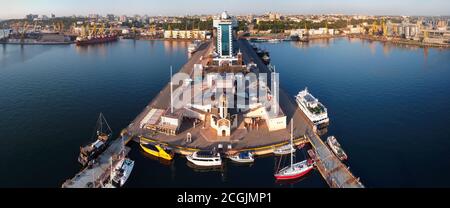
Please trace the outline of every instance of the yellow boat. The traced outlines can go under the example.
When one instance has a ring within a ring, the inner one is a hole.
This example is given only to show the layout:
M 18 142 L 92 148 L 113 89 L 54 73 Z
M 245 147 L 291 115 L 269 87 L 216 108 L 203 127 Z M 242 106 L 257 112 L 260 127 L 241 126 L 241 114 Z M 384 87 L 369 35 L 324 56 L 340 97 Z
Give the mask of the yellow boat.
M 174 153 L 173 151 L 169 149 L 164 147 L 157 144 L 147 143 L 140 143 L 141 148 L 147 153 L 154 156 L 167 160 L 172 160 L 174 157 Z

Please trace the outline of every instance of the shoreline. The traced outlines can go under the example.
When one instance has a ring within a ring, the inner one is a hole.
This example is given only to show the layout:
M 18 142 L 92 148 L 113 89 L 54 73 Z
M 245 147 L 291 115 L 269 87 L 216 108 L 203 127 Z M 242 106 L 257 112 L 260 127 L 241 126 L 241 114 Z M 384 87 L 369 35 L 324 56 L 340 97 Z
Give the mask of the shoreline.
M 410 46 L 414 46 L 422 48 L 439 48 L 450 49 L 450 44 L 444 45 L 442 44 L 426 43 L 410 40 L 393 39 L 389 40 L 382 37 L 372 37 L 365 35 L 347 35 L 348 38 L 355 38 L 363 40 L 375 41 L 389 44 L 394 45 Z
M 352 38 L 364 40 L 374 41 L 391 44 L 393 45 L 414 46 L 422 48 L 435 48 L 450 49 L 450 44 L 443 45 L 445 44 L 425 43 L 411 40 L 391 39 L 385 39 L 382 37 L 373 37 L 365 35 L 359 35 L 361 34 L 354 35 L 350 34 L 348 35 L 336 35 L 332 36 L 330 35 L 310 36 L 308 41 L 306 43 L 313 40 L 325 40 L 337 38 Z M 260 42 L 268 42 L 268 41 L 272 36 L 250 36 L 245 38 L 253 42 L 255 42 L 250 39 L 254 38 L 258 38 L 261 39 Z M 289 40 L 281 39 L 279 40 L 281 41 L 304 42 L 304 41 Z M 254 41 L 257 42 L 259 41 Z

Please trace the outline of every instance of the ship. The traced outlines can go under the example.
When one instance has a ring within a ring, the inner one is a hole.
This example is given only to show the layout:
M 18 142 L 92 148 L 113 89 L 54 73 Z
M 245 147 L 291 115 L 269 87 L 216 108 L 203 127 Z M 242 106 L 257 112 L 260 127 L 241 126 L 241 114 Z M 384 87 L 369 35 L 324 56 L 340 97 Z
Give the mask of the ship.
M 326 126 L 329 124 L 329 120 L 327 112 L 327 108 L 321 103 L 320 104 L 319 100 L 309 93 L 307 88 L 303 89 L 305 90 L 299 92 L 297 96 L 295 96 L 297 104 L 307 117 L 312 122 L 319 128 Z
M 82 27 L 81 35 L 80 36 L 76 38 L 75 42 L 78 46 L 95 44 L 111 42 L 116 41 L 118 40 L 118 36 L 112 32 L 112 28 L 109 29 L 109 33 L 105 28 L 105 25 L 103 25 L 99 28 L 97 28 L 97 25 L 94 25 L 92 29 L 91 29 L 88 24 L 86 27 Z
M 188 161 L 197 166 L 202 167 L 208 167 L 221 166 L 222 164 L 222 160 L 220 154 L 213 151 L 198 151 L 186 157 Z
M 111 129 L 102 113 L 101 112 L 97 121 L 96 128 L 93 138 L 94 136 L 96 140 L 90 144 L 80 147 L 80 153 L 78 158 L 78 162 L 82 165 L 85 166 L 87 165 L 100 155 L 107 147 L 109 143 L 112 133 Z
M 77 37 L 76 42 L 75 40 L 76 45 L 80 46 L 85 45 L 97 44 L 101 43 L 105 43 L 110 42 L 117 41 L 118 39 L 117 35 L 104 35 L 100 36 L 93 36 L 81 37 Z
M 338 142 L 336 138 L 333 136 L 329 136 L 327 139 L 327 143 L 330 148 L 337 157 L 342 161 L 346 160 L 348 159 L 347 155 L 344 151 L 341 146 Z

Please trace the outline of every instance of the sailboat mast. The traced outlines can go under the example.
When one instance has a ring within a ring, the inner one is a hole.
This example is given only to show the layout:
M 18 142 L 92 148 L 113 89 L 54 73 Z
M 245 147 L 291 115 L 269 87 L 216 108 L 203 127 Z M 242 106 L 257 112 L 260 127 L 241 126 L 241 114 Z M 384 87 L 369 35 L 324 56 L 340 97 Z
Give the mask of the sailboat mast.
M 291 167 L 293 170 L 293 150 L 292 152 L 293 144 L 293 119 L 291 119 L 291 136 L 290 134 L 291 138 L 291 151 L 290 149 L 291 153 Z
M 112 185 L 112 179 L 113 165 L 113 159 L 111 155 L 110 162 L 110 182 Z
M 103 131 L 103 113 L 100 112 L 100 117 L 98 117 L 100 128 L 100 133 L 104 132 Z M 97 134 L 99 134 L 98 132 Z
M 125 150 L 124 145 L 125 147 L 123 136 L 121 137 L 122 149 L 122 158 L 126 157 L 125 156 Z

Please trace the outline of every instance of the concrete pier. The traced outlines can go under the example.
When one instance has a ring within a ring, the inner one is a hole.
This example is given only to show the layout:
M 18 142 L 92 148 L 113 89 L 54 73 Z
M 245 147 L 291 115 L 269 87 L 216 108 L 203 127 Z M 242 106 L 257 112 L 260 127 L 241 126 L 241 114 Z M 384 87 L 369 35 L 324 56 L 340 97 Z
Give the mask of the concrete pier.
M 325 144 L 315 131 L 314 125 L 299 108 L 292 96 L 289 96 L 282 88 L 282 83 L 280 89 L 280 104 L 287 116 L 289 120 L 293 119 L 294 125 L 294 134 L 297 136 L 304 134 L 313 147 L 316 155 L 315 159 L 317 168 L 330 187 L 335 188 L 364 188 L 364 185 L 349 171 L 348 167 L 337 158 Z M 239 40 L 239 47 L 244 55 L 244 59 L 253 59 L 258 66 L 260 72 L 269 73 L 270 71 L 268 67 L 263 64 L 261 60 L 253 50 L 247 40 Z M 305 86 L 299 86 L 299 89 L 303 88 Z
M 111 170 L 111 166 L 113 167 L 117 164 L 118 160 L 113 159 L 112 164 L 111 163 L 111 159 L 116 157 L 118 155 L 124 150 L 124 155 L 127 155 L 131 148 L 125 146 L 123 149 L 122 138 L 117 138 L 116 140 L 112 141 L 111 145 L 97 158 L 95 163 L 90 168 L 89 166 L 83 169 L 72 178 L 67 180 L 63 183 L 62 188 L 101 188 L 104 184 L 109 178 Z M 124 144 L 128 143 L 131 139 L 127 137 L 124 137 Z
M 284 129 L 273 131 L 269 131 L 266 126 L 262 125 L 255 128 L 239 128 L 226 140 L 211 139 L 217 137 L 211 135 L 209 129 L 203 125 L 195 125 L 186 127 L 175 135 L 168 135 L 141 128 L 140 123 L 149 112 L 153 109 L 168 109 L 170 106 L 170 84 L 167 84 L 161 91 L 132 122 L 125 130 L 124 138 L 126 138 L 126 142 L 133 140 L 138 142 L 142 139 L 167 145 L 173 148 L 177 152 L 183 154 L 189 154 L 194 151 L 200 150 L 209 150 L 215 148 L 220 144 L 226 147 L 226 152 L 231 153 L 244 150 L 252 150 L 259 154 L 269 154 L 273 152 L 274 148 L 288 143 L 290 139 L 290 129 Z M 286 115 L 289 127 L 292 118 L 294 129 L 293 133 L 295 145 L 311 143 L 314 150 L 315 157 L 313 158 L 319 171 L 330 187 L 337 188 L 363 188 L 364 186 L 334 154 L 330 150 L 324 143 L 318 135 L 314 125 L 299 108 L 295 101 L 293 96 L 291 96 L 282 89 L 283 84 L 281 82 L 279 92 L 279 104 L 284 115 Z M 103 182 L 108 179 L 108 175 L 110 171 L 110 158 L 120 152 L 122 144 L 120 139 L 116 139 L 104 153 L 100 155 L 97 162 L 93 167 L 84 169 L 73 178 L 65 182 L 62 186 L 67 188 L 84 187 L 102 187 Z M 249 63 L 253 61 L 258 66 L 253 73 L 272 73 L 271 69 L 265 65 L 253 49 L 247 40 L 240 40 L 237 40 L 237 46 L 241 52 L 245 63 Z M 207 60 L 205 57 L 214 49 L 211 40 L 202 44 L 198 50 L 179 71 L 192 75 L 194 64 L 201 64 L 205 65 Z M 192 141 L 187 141 L 187 135 L 192 135 Z M 268 83 L 271 83 L 270 76 L 268 76 Z M 305 86 L 298 86 L 299 90 Z M 126 147 L 126 153 L 130 150 Z M 230 144 L 231 149 L 227 148 Z M 167 73 L 169 77 L 169 69 Z

